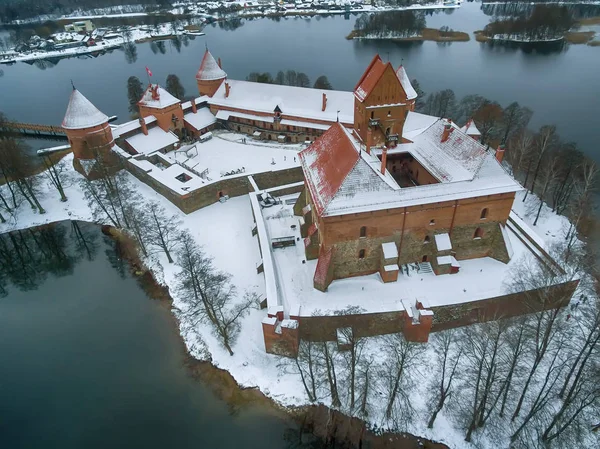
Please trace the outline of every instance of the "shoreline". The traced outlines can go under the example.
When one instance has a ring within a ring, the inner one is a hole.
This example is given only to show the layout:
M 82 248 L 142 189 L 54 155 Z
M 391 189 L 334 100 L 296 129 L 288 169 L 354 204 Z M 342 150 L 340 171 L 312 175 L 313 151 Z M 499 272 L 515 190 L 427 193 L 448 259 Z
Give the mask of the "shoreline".
M 303 15 L 336 15 L 350 13 L 371 13 L 395 11 L 418 10 L 447 9 L 456 9 L 460 8 L 460 4 L 448 4 L 432 2 L 428 4 L 416 4 L 400 7 L 372 7 L 350 8 L 349 10 L 341 9 L 327 10 L 329 9 L 296 9 L 277 12 L 272 12 L 256 10 L 245 11 L 244 9 L 235 12 L 227 13 L 231 15 L 224 17 L 217 17 L 218 10 L 212 10 L 213 12 L 190 12 L 183 14 L 192 17 L 212 17 L 218 21 L 227 20 L 233 18 L 279 17 Z M 166 11 L 159 11 L 131 13 L 107 14 L 86 14 L 69 16 L 65 15 L 56 17 L 44 16 L 37 16 L 33 18 L 14 21 L 3 25 L 17 26 L 42 23 L 48 21 L 63 21 L 97 19 L 114 19 L 132 17 L 147 17 L 165 15 L 169 14 L 176 15 L 182 15 L 173 9 Z
M 136 278 L 140 287 L 150 299 L 157 300 L 169 308 L 172 323 L 180 341 L 186 367 L 195 379 L 204 383 L 221 399 L 233 407 L 242 407 L 249 404 L 257 404 L 282 419 L 290 419 L 301 425 L 301 429 L 308 429 L 314 435 L 327 441 L 333 441 L 349 444 L 354 448 L 366 443 L 372 449 L 386 448 L 391 444 L 402 444 L 394 447 L 401 449 L 450 449 L 445 444 L 407 433 L 396 433 L 388 432 L 376 434 L 369 430 L 366 422 L 360 418 L 352 417 L 319 403 L 301 406 L 284 406 L 268 396 L 257 387 L 245 387 L 239 384 L 230 372 L 216 366 L 210 361 L 197 360 L 189 352 L 180 331 L 178 318 L 172 313 L 173 300 L 170 295 L 168 286 L 160 284 L 155 278 L 152 270 L 143 264 L 136 242 L 125 233 L 110 225 L 100 225 L 100 231 L 121 246 L 121 255 L 127 261 L 132 276 Z
M 470 37 L 468 33 L 459 31 L 451 31 L 443 32 L 438 29 L 432 28 L 424 28 L 419 36 L 399 37 L 377 37 L 361 36 L 359 31 L 355 30 L 351 31 L 346 37 L 347 40 L 382 40 L 396 42 L 421 42 L 425 41 L 442 42 L 465 42 L 470 41 Z M 442 33 L 447 34 L 447 36 L 443 36 Z

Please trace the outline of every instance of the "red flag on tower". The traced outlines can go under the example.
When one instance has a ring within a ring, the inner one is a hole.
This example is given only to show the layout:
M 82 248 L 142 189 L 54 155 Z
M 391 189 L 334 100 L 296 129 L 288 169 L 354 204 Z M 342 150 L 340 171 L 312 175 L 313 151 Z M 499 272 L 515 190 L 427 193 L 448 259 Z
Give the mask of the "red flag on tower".
M 150 69 L 146 66 L 145 68 L 147 72 L 148 76 L 150 76 L 151 78 L 152 74 L 152 73 Z

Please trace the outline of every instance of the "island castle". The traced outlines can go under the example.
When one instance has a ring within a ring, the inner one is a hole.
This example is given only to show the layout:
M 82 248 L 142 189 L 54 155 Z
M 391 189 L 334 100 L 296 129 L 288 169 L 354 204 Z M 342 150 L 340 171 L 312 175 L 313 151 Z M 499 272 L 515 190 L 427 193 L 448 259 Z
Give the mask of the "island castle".
M 219 62 L 206 50 L 196 77 L 200 97 L 182 103 L 157 84 L 150 84 L 139 101 L 140 119 L 111 128 L 106 117 L 77 90 L 73 91 L 63 123 L 74 155 L 75 168 L 93 178 L 98 156 L 126 169 L 188 213 L 229 196 L 250 194 L 268 290 L 263 303 L 268 309 L 262 324 L 267 352 L 295 356 L 300 339 L 331 340 L 339 337 L 339 329 L 349 327 L 362 336 L 402 331 L 408 340 L 427 341 L 430 331 L 497 317 L 500 310 L 507 316 L 530 312 L 542 306 L 523 305 L 499 286 L 492 293 L 456 298 L 442 290 L 409 294 L 403 287 L 413 270 L 420 276 L 447 277 L 476 282 L 473 276 L 461 278 L 464 264 L 472 272 L 476 260 L 503 276 L 512 257 L 516 234 L 529 247 L 522 234 L 527 234 L 511 211 L 519 185 L 502 167 L 504 147 L 491 152 L 479 143 L 480 133 L 471 119 L 461 128 L 447 119 L 415 113 L 416 93 L 403 66 L 396 68 L 375 55 L 352 93 L 230 80 Z M 190 141 L 200 139 L 217 126 L 248 135 L 253 139 L 306 144 L 298 156 L 299 167 L 213 179 L 204 171 L 168 156 L 191 148 Z M 281 242 L 275 220 L 265 221 L 265 200 L 278 191 L 283 195 L 296 192 L 294 204 L 288 208 L 298 226 L 285 240 L 286 244 L 302 243 L 303 250 L 296 269 L 308 270 L 313 291 L 300 296 L 286 290 L 286 265 L 278 263 Z M 397 290 L 385 289 L 370 299 L 374 308 L 366 302 L 349 307 L 355 312 L 340 314 L 340 308 L 317 315 L 318 308 L 306 298 L 314 296 L 324 307 L 340 293 L 329 291 L 332 283 L 375 276 L 380 283 L 398 285 Z M 553 307 L 566 305 L 577 283 L 558 285 L 562 292 Z M 544 250 L 545 263 L 556 266 Z

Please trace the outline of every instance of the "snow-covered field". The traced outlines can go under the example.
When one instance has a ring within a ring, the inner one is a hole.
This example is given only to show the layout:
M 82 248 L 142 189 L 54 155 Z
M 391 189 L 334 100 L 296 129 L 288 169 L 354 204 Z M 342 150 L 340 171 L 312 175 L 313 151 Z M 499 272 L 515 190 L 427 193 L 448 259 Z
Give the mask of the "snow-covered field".
M 256 387 L 282 405 L 300 405 L 310 403 L 291 360 L 264 353 L 261 320 L 267 315 L 265 310 L 253 310 L 243 320 L 241 332 L 233 347 L 234 355 L 229 356 L 217 339 L 208 325 L 193 326 L 184 319 L 180 324 L 180 330 L 189 351 L 193 356 L 203 359 L 209 356 L 214 365 L 230 372 L 242 387 Z M 260 259 L 257 237 L 252 236 L 251 229 L 254 221 L 248 196 L 233 198 L 224 203 L 217 203 L 185 216 L 177 208 L 151 189 L 130 176 L 132 182 L 145 199 L 158 201 L 171 214 L 178 214 L 186 227 L 213 258 L 216 267 L 231 274 L 233 282 L 240 292 L 248 291 L 265 293 L 264 275 L 256 273 L 256 264 Z M 66 219 L 92 221 L 92 215 L 78 185 L 80 175 L 72 169 L 72 154 L 64 158 L 68 168 L 65 172 L 65 189 L 68 201 L 62 204 L 55 189 L 47 181 L 39 200 L 48 213 L 42 215 L 35 213 L 24 203 L 6 224 L 0 224 L 0 233 Z M 498 442 L 488 441 L 476 446 L 464 442 L 464 431 L 455 427 L 442 410 L 433 429 L 426 429 L 427 408 L 426 401 L 432 375 L 431 370 L 423 369 L 417 372 L 418 377 L 410 394 L 416 415 L 405 427 L 408 432 L 445 443 L 454 448 L 498 447 Z M 568 223 L 564 217 L 555 216 L 545 205 L 542 210 L 542 218 L 535 228 L 548 243 L 564 238 Z M 166 284 L 174 293 L 175 276 L 178 271 L 177 265 L 168 263 L 162 254 L 146 260 L 159 282 Z M 538 200 L 532 194 L 524 204 L 520 193 L 515 202 L 515 210 L 524 221 L 531 225 L 534 217 L 528 211 L 533 210 Z M 385 337 L 369 338 L 364 349 L 366 354 L 378 359 L 383 358 L 382 345 Z M 385 425 L 383 405 L 376 403 L 369 417 L 370 423 L 380 427 Z M 434 358 L 432 345 L 424 345 L 421 356 L 425 361 Z M 174 313 L 182 320 L 176 309 L 182 305 L 177 296 L 173 294 Z M 323 400 L 326 405 L 330 405 L 328 398 Z

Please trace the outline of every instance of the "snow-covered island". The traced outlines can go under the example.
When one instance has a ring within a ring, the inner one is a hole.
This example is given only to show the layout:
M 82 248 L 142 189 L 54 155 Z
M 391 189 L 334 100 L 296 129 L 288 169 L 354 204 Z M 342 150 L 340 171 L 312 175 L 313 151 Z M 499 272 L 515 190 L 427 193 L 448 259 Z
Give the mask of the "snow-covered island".
M 535 176 L 536 192 L 556 191 L 563 207 L 568 195 L 576 213 L 573 225 L 517 183 L 503 156 L 513 150 L 517 161 L 537 155 L 515 145 L 488 150 L 481 142 L 484 124 L 471 119 L 461 127 L 447 119 L 414 112 L 417 95 L 404 66 L 394 67 L 375 55 L 352 93 L 231 80 L 207 49 L 195 76 L 200 96 L 183 103 L 156 84 L 149 85 L 138 103 L 141 119 L 114 126 L 81 92 L 73 89 L 62 125 L 72 153 L 44 172 L 31 176 L 19 166 L 19 145 L 10 146 L 11 164 L 0 158 L 0 169 L 14 168 L 10 182 L 0 186 L 1 233 L 64 220 L 84 220 L 115 227 L 137 244 L 141 258 L 158 283 L 168 287 L 183 340 L 190 355 L 230 372 L 240 386 L 257 388 L 280 405 L 291 407 L 319 403 L 364 420 L 371 429 L 410 432 L 457 448 L 530 447 L 577 442 L 582 447 L 594 447 L 599 441 L 593 429 L 600 404 L 597 367 L 600 346 L 600 314 L 583 242 L 577 238 L 576 227 L 584 218 L 597 169 L 589 160 L 571 168 L 576 175 L 562 183 L 556 172 L 563 159 L 546 160 Z M 44 159 L 64 146 L 39 152 Z M 559 188 L 572 185 L 570 193 Z

